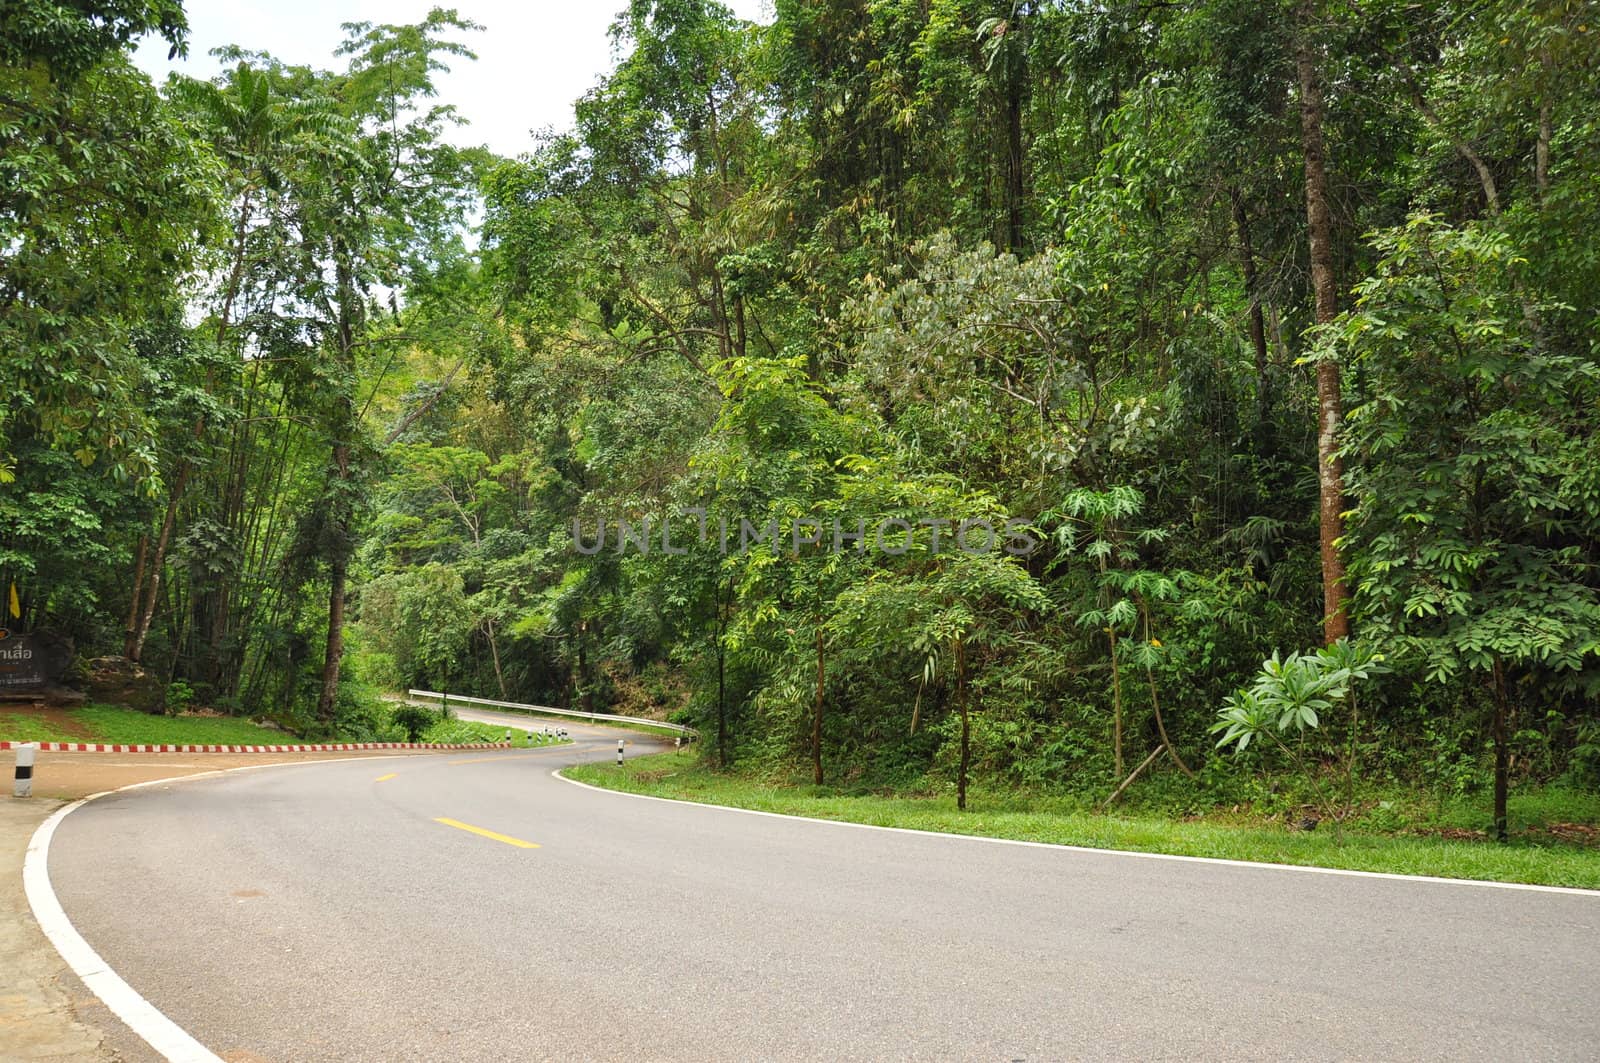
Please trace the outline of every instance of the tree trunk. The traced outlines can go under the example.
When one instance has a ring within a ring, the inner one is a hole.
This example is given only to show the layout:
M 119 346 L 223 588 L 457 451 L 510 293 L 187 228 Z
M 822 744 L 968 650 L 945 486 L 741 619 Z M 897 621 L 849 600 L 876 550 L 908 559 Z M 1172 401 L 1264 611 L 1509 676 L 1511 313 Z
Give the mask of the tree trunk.
M 813 768 L 814 784 L 820 786 L 824 783 L 824 775 L 822 759 L 822 743 L 825 685 L 825 646 L 823 630 L 819 621 L 816 631 L 816 684 L 811 749 Z
M 1023 132 L 1024 89 L 1026 82 L 1026 70 L 1009 72 L 1006 104 L 1007 136 L 1006 192 L 1008 249 L 1019 257 L 1024 251 L 1023 205 L 1025 196 L 1024 177 L 1025 162 Z M 1018 59 L 1007 66 L 1020 65 L 1024 60 Z
M 191 467 L 188 458 L 180 458 L 163 523 L 150 566 L 150 584 L 144 595 L 144 610 L 139 612 L 144 561 L 142 548 L 135 578 L 133 619 L 126 634 L 124 656 L 136 663 L 140 662 L 159 594 L 166 554 L 174 527 L 177 510 L 190 479 Z M 232 265 L 224 289 L 224 299 L 215 336 L 219 347 L 230 328 L 233 307 L 240 290 L 245 264 L 244 244 L 252 211 L 251 195 L 247 192 L 243 199 L 235 231 Z M 203 415 L 195 423 L 192 436 L 197 442 L 203 438 L 207 421 Z M 211 390 L 210 371 L 206 390 Z
M 965 810 L 967 806 L 967 793 L 970 762 L 970 722 L 964 642 L 959 636 L 954 644 L 956 691 L 961 724 L 960 739 L 960 756 L 958 774 L 958 810 Z
M 168 505 L 150 564 L 149 586 L 145 593 L 144 604 L 136 625 L 125 645 L 125 657 L 136 664 L 140 662 L 150 626 L 157 606 L 165 561 L 173 530 L 178 506 L 186 487 L 190 471 L 189 462 L 183 461 L 169 496 Z
M 140 616 L 140 607 L 149 542 L 149 535 L 141 534 L 138 539 L 132 591 L 129 611 L 125 626 L 124 658 L 130 656 Z
M 727 742 L 728 738 L 727 725 L 725 677 L 725 662 L 726 656 L 725 635 L 728 619 L 727 615 L 733 591 L 731 576 L 728 581 L 727 600 L 723 600 L 721 584 L 718 588 L 718 622 L 716 642 L 717 664 L 717 721 L 718 767 L 725 770 L 728 765 Z
M 1503 663 L 1498 654 L 1494 660 L 1492 677 L 1494 702 L 1493 737 L 1494 754 L 1493 813 L 1495 838 L 1500 841 L 1508 840 L 1508 816 L 1507 812 L 1509 761 L 1508 724 L 1509 710 Z
M 502 700 L 510 700 L 504 678 L 492 619 L 486 619 L 485 630 L 491 653 L 492 661 L 499 691 Z
M 334 720 L 336 698 L 342 663 L 346 588 L 352 545 L 350 541 L 355 514 L 350 492 L 352 450 L 350 444 L 357 431 L 357 414 L 349 387 L 355 377 L 355 338 L 359 308 L 353 272 L 342 246 L 336 240 L 337 314 L 336 325 L 337 361 L 346 379 L 332 410 L 334 487 L 330 520 L 332 534 L 329 562 L 330 582 L 327 637 L 321 688 L 317 709 L 318 720 L 330 726 Z
M 317 708 L 317 718 L 326 725 L 334 721 L 336 699 L 342 663 L 346 588 L 350 550 L 346 541 L 349 519 L 348 504 L 341 500 L 337 505 L 340 513 L 335 518 L 342 526 L 337 533 L 339 540 L 334 546 L 330 562 L 330 584 L 328 614 L 328 627 L 321 687 Z M 337 478 L 341 483 L 349 479 L 350 451 L 349 444 L 341 441 L 335 444 L 333 454 Z
M 1322 89 L 1310 38 L 1315 6 L 1312 0 L 1302 0 L 1295 57 L 1301 92 L 1300 106 L 1311 273 L 1315 299 L 1315 316 L 1318 324 L 1330 323 L 1337 314 L 1337 291 L 1333 268 L 1332 225 L 1327 179 Z M 1338 451 L 1342 411 L 1340 370 L 1337 362 L 1322 360 L 1316 364 L 1318 407 L 1317 459 L 1320 502 L 1320 540 L 1324 606 L 1324 640 L 1330 645 L 1349 634 L 1348 599 L 1344 561 L 1338 542 L 1344 532 L 1343 470 Z
M 1242 197 L 1235 185 L 1230 191 L 1234 219 L 1240 243 L 1241 270 L 1248 303 L 1248 328 L 1254 351 L 1255 362 L 1257 423 L 1266 424 L 1270 413 L 1270 384 L 1268 374 L 1268 352 L 1265 322 L 1249 224 Z
M 1551 140 L 1553 135 L 1551 105 L 1546 101 L 1541 104 L 1539 115 L 1539 127 L 1535 150 L 1535 185 L 1540 207 L 1544 206 L 1549 188 L 1549 169 Z
M 577 692 L 580 711 L 593 713 L 593 696 L 587 659 L 586 638 L 586 622 L 581 622 L 577 643 Z
M 1124 772 L 1122 699 L 1120 687 L 1120 674 L 1117 650 L 1117 641 L 1114 627 L 1108 626 L 1107 631 L 1109 640 L 1113 690 L 1114 728 L 1113 740 L 1114 756 L 1114 773 L 1116 777 L 1122 777 Z

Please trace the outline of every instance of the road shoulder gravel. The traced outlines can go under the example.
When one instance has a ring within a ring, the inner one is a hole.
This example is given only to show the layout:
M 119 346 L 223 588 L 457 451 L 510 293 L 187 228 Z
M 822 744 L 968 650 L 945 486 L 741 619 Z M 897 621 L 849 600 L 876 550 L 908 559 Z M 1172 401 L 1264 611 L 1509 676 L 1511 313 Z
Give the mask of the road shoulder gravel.
M 0 799 L 0 917 L 0 1057 L 10 1060 L 47 1061 L 118 1060 L 118 1056 L 107 1047 L 104 1031 L 79 1019 L 78 1008 L 87 1003 L 83 990 L 33 919 L 24 894 L 21 869 L 28 842 L 40 823 L 63 804 L 59 801 L 38 798 L 23 800 L 7 796 Z

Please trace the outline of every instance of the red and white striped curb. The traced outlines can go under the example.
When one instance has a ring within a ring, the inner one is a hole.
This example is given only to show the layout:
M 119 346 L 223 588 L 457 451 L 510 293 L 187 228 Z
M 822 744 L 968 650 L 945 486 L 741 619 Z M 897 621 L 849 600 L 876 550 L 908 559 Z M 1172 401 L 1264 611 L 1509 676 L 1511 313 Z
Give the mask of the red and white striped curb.
M 0 741 L 0 750 L 14 749 L 28 743 L 45 752 L 134 753 L 284 753 L 331 752 L 390 749 L 409 750 L 468 750 L 508 748 L 509 743 L 441 744 L 407 743 L 363 743 L 296 745 L 140 745 L 47 742 L 32 743 Z

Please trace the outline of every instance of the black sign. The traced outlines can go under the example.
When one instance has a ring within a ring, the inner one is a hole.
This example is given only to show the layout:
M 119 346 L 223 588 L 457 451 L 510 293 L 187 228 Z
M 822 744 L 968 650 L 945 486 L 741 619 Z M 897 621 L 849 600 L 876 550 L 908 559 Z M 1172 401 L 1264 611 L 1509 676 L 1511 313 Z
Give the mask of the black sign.
M 71 644 L 63 639 L 43 633 L 19 634 L 0 630 L 0 693 L 27 692 L 42 690 L 56 683 L 65 672 L 71 656 Z

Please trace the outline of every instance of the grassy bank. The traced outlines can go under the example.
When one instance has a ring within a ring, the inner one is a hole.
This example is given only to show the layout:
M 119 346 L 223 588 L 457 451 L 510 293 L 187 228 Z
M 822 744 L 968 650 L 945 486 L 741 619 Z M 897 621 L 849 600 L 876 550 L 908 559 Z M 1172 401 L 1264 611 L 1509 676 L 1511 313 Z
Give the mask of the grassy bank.
M 957 811 L 953 796 L 892 796 L 844 794 L 826 788 L 757 781 L 707 770 L 692 752 L 639 757 L 622 766 L 595 764 L 566 769 L 565 774 L 579 781 L 619 791 L 848 822 L 1100 848 L 1453 878 L 1467 878 L 1600 889 L 1600 848 L 1553 839 L 1546 832 L 1524 831 L 1507 844 L 1400 833 L 1346 831 L 1341 844 L 1331 830 L 1291 831 L 1275 824 L 1113 815 L 1086 810 L 1074 799 L 978 791 L 972 795 L 969 812 Z
M 532 720 L 547 721 L 552 724 L 594 725 L 673 738 L 683 733 L 672 728 L 607 719 L 577 718 L 555 713 L 547 713 L 529 708 L 514 708 L 498 705 L 482 706 L 467 702 L 452 701 L 449 706 L 452 712 L 462 709 L 480 709 L 484 711 L 529 717 Z M 437 710 L 440 702 L 433 699 L 415 699 L 405 698 L 406 703 Z M 395 700 L 401 700 L 399 695 L 395 695 Z
M 423 742 L 443 744 L 461 744 L 485 742 L 502 742 L 508 729 L 503 726 L 451 718 L 434 723 L 420 736 Z M 563 744 L 566 740 L 540 734 L 534 734 L 514 727 L 510 729 L 512 737 L 512 745 L 517 748 L 537 747 L 546 745 Z M 402 736 L 396 740 L 405 740 Z
M 158 716 L 119 706 L 92 704 L 71 710 L 40 713 L 21 709 L 0 709 L 0 741 L 68 742 L 146 745 L 299 745 L 307 741 L 285 731 L 261 726 L 241 718 L 221 716 Z M 446 744 L 503 742 L 506 727 L 453 719 L 435 721 L 420 736 L 423 742 Z M 558 740 L 541 735 L 532 736 L 513 728 L 514 745 L 520 748 L 553 744 Z M 359 740 L 405 741 L 404 732 L 391 726 L 379 737 Z M 351 741 L 356 739 L 340 738 L 332 741 Z
M 114 744 L 226 744 L 230 745 L 291 744 L 299 740 L 281 730 L 262 727 L 240 718 L 220 716 L 157 716 L 118 706 L 92 704 L 63 712 L 37 713 L 19 709 L 0 709 L 0 741 L 87 742 Z

